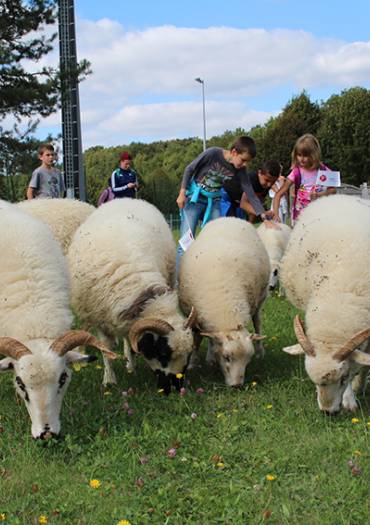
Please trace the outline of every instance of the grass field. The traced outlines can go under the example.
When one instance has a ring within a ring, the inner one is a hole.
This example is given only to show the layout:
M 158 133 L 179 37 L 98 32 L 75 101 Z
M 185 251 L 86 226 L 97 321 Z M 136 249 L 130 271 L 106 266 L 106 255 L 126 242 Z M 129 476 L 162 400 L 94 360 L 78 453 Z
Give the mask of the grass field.
M 266 301 L 263 314 L 266 354 L 264 362 L 253 361 L 247 370 L 245 387 L 239 391 L 226 388 L 219 370 L 203 367 L 187 374 L 186 395 L 173 394 L 165 398 L 158 392 L 151 372 L 140 359 L 136 374 L 127 375 L 121 360 L 114 363 L 120 385 L 106 389 L 101 388 L 102 360 L 75 372 L 62 409 L 62 426 L 65 440 L 45 444 L 33 441 L 30 435 L 30 424 L 24 405 L 16 401 L 11 374 L 3 374 L 0 379 L 0 520 L 7 524 L 119 525 L 181 525 L 185 524 L 214 525 L 284 524 L 323 525 L 365 525 L 370 523 L 370 473 L 369 460 L 370 408 L 369 399 L 360 399 L 361 406 L 356 418 L 348 412 L 331 419 L 318 411 L 313 385 L 306 376 L 302 359 L 291 357 L 281 352 L 281 347 L 295 342 L 291 322 L 295 311 L 283 298 L 271 297 Z

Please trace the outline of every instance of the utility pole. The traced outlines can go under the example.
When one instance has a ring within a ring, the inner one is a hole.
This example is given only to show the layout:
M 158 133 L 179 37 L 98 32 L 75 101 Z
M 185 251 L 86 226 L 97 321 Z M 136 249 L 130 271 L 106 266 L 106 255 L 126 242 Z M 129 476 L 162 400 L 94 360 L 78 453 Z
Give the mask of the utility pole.
M 62 75 L 62 126 L 63 148 L 63 164 L 68 198 L 78 198 L 83 201 L 86 201 L 86 186 L 83 165 L 80 113 L 78 80 L 75 73 L 77 69 L 77 62 L 76 39 L 74 9 L 74 0 L 58 0 L 59 12 L 59 36 L 60 58 L 60 67 Z

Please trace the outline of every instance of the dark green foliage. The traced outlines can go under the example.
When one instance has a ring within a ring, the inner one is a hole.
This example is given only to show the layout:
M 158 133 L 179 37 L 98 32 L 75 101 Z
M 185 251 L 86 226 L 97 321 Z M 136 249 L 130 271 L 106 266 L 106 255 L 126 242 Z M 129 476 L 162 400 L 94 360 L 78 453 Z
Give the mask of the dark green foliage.
M 333 95 L 322 107 L 322 124 L 319 130 L 318 137 L 325 152 L 325 159 L 331 168 L 340 170 L 344 181 L 358 186 L 369 179 L 370 167 L 370 159 L 369 155 L 370 147 L 370 91 L 364 88 L 357 87 L 344 91 L 339 95 Z

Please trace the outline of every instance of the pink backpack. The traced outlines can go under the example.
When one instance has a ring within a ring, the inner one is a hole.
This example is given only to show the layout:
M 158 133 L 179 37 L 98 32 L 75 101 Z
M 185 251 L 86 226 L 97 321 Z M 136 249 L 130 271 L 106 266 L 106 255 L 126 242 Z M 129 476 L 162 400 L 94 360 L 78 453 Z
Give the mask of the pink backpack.
M 98 206 L 102 205 L 102 204 L 110 201 L 114 199 L 116 197 L 115 196 L 111 188 L 112 187 L 108 187 L 102 191 L 98 199 Z

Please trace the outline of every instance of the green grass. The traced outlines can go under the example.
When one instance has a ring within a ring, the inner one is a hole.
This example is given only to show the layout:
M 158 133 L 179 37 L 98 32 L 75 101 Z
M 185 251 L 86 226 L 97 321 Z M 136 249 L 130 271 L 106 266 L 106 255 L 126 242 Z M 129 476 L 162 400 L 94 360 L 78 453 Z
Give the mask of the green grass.
M 274 296 L 266 301 L 263 314 L 263 333 L 267 335 L 265 359 L 261 362 L 254 360 L 247 369 L 245 387 L 238 392 L 226 387 L 219 371 L 205 366 L 187 374 L 187 392 L 185 396 L 173 394 L 167 398 L 158 394 L 153 375 L 140 359 L 136 374 L 127 375 L 121 360 L 114 365 L 120 384 L 105 391 L 101 386 L 102 369 L 93 364 L 74 373 L 62 410 L 63 441 L 44 444 L 33 441 L 30 435 L 30 424 L 24 405 L 16 402 L 11 374 L 0 376 L 0 513 L 6 513 L 5 524 L 36 524 L 41 514 L 47 516 L 49 524 L 115 525 L 121 520 L 128 520 L 134 525 L 156 524 L 161 525 L 250 525 L 254 524 L 363 525 L 370 523 L 369 460 L 370 400 L 362 398 L 357 425 L 351 422 L 353 415 L 344 413 L 334 418 L 325 417 L 318 409 L 313 386 L 306 376 L 302 358 L 294 358 L 281 352 L 281 347 L 295 342 L 291 323 L 295 310 L 283 299 Z M 347 463 L 351 459 L 362 471 L 355 476 Z M 101 484 L 97 490 L 88 486 L 91 479 L 98 479 Z M 129 416 L 123 406 L 126 401 L 135 412 Z M 176 457 L 168 458 L 167 450 L 176 447 Z M 124 397 L 121 392 L 133 388 L 135 393 Z M 202 396 L 196 393 L 198 386 L 206 390 Z M 266 475 L 276 476 L 276 480 L 268 481 Z M 144 465 L 140 461 L 144 456 L 149 460 Z

